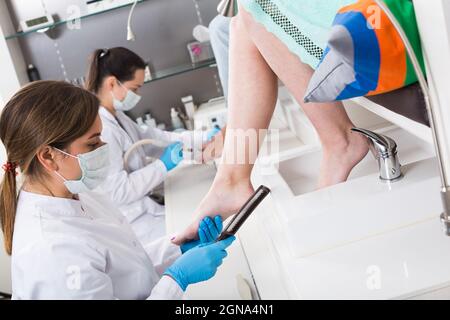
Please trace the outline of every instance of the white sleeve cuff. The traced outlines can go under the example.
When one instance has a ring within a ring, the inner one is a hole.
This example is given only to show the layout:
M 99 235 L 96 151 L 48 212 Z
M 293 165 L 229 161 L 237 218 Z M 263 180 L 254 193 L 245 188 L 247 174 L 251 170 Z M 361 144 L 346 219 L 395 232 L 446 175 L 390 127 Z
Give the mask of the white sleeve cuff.
M 151 295 L 147 300 L 180 300 L 184 297 L 184 292 L 175 280 L 168 276 L 163 276 L 153 289 Z
M 154 166 L 160 169 L 162 174 L 163 174 L 164 179 L 166 177 L 168 172 L 166 167 L 163 162 L 159 159 L 155 160 L 152 164 L 156 165 Z
M 177 245 L 173 244 L 170 240 L 165 237 L 163 237 L 144 244 L 144 249 L 152 261 L 156 271 L 160 277 L 166 270 L 170 266 L 182 255 L 181 248 Z

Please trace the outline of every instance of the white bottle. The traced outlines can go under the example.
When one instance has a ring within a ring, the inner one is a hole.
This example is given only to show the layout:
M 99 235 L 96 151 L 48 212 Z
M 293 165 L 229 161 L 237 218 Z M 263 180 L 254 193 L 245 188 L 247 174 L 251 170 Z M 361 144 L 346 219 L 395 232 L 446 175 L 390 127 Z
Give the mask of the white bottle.
M 184 97 L 181 99 L 184 105 L 186 112 L 186 114 L 190 120 L 194 118 L 195 111 L 195 107 L 192 96 L 186 96 L 188 97 Z
M 172 108 L 171 111 L 171 119 L 173 130 L 181 129 L 185 128 L 184 127 L 178 113 L 175 108 Z
M 147 113 L 145 116 L 145 123 L 148 127 L 152 128 L 156 128 L 157 126 L 156 120 L 151 117 L 150 113 Z
M 148 127 L 144 122 L 142 118 L 143 117 L 140 117 L 136 119 L 136 121 L 140 128 L 145 131 L 149 128 Z

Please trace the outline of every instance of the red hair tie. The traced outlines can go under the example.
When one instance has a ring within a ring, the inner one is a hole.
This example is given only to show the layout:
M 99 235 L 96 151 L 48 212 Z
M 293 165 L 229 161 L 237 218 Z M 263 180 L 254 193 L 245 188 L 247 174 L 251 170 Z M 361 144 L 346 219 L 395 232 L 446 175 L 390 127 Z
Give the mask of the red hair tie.
M 17 167 L 18 166 L 14 163 L 12 162 L 9 162 L 5 163 L 2 167 L 5 172 L 15 172 L 15 171 Z

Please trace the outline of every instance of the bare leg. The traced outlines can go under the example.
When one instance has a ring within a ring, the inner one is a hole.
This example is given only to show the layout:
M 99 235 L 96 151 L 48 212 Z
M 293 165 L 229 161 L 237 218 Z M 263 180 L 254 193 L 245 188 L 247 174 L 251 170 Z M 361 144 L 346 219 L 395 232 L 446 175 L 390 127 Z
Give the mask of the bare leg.
M 261 25 L 255 22 L 250 15 L 241 9 L 238 17 L 233 20 L 231 29 L 229 114 L 229 121 L 225 140 L 224 155 L 235 152 L 236 146 L 230 137 L 230 129 L 267 129 L 274 111 L 277 94 L 277 75 L 294 95 L 298 102 L 302 103 L 304 93 L 313 71 L 310 67 L 302 63 L 299 58 L 290 52 L 287 47 Z M 351 170 L 368 152 L 368 146 L 366 140 L 358 135 L 352 135 L 349 129 L 353 126 L 340 102 L 326 104 L 305 104 L 303 108 L 317 130 L 323 145 L 324 153 L 319 184 L 319 188 L 345 181 Z M 250 161 L 245 164 L 222 164 L 219 168 L 216 178 L 210 190 L 199 206 L 196 213 L 198 218 L 184 233 L 178 236 L 175 242 L 181 243 L 196 236 L 198 222 L 201 217 L 220 214 L 225 218 L 235 213 L 251 194 L 253 190 L 250 181 L 250 176 L 254 162 Z M 250 147 L 246 145 L 237 147 L 246 148 Z
M 234 153 L 236 147 L 229 137 L 230 133 L 233 129 L 266 129 L 270 122 L 276 102 L 277 94 L 277 77 L 266 62 L 249 36 L 243 19 L 237 17 L 232 19 L 231 26 L 230 53 L 229 105 L 228 122 L 224 150 L 224 154 Z M 250 176 L 253 165 L 249 164 L 225 164 L 221 165 L 211 189 L 196 211 L 198 217 L 221 214 L 225 218 L 235 213 L 238 208 L 243 204 L 253 191 L 250 181 Z M 199 220 L 197 220 L 184 232 L 173 241 L 179 244 L 196 236 Z
M 309 82 L 313 74 L 313 70 L 309 65 L 303 64 L 299 58 L 295 55 L 271 33 L 267 32 L 261 24 L 254 22 L 252 17 L 246 12 L 242 10 L 242 14 L 247 22 L 247 29 L 254 43 L 271 68 L 294 96 L 314 126 L 320 138 L 323 149 L 323 156 L 318 185 L 318 189 L 346 181 L 353 167 L 368 153 L 368 147 L 366 139 L 359 135 L 352 134 L 350 130 L 353 126 L 341 102 L 331 103 L 315 103 L 303 104 L 303 98 Z

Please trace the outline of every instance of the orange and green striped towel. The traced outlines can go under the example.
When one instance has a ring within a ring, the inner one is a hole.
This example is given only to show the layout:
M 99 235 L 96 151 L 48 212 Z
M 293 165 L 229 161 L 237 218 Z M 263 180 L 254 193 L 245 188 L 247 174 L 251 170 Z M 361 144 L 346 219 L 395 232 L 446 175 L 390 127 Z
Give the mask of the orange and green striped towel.
M 310 82 L 305 98 L 305 102 L 329 102 L 363 96 L 375 95 L 395 90 L 416 82 L 417 78 L 410 59 L 400 36 L 387 16 L 373 0 L 360 0 L 353 4 L 342 8 L 335 18 L 328 43 L 321 61 Z M 405 31 L 424 70 L 424 65 L 419 33 L 417 26 L 413 4 L 411 0 L 384 0 L 394 14 Z

